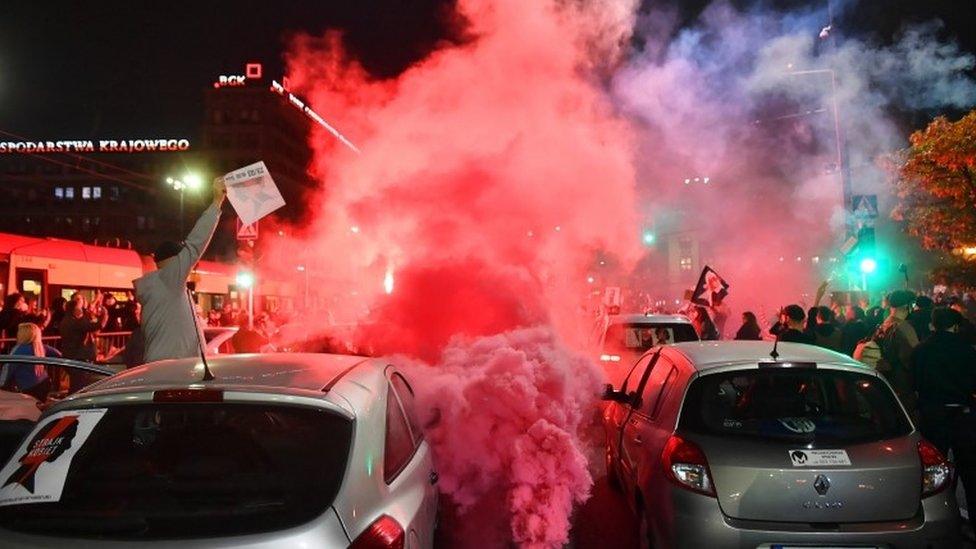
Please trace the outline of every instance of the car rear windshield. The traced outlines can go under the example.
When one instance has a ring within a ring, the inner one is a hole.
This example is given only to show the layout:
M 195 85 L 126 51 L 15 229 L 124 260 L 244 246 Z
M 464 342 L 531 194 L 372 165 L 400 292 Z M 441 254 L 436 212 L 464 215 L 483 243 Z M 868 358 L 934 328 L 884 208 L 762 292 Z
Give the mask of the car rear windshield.
M 605 350 L 612 352 L 622 351 L 643 353 L 654 346 L 689 341 L 695 341 L 699 339 L 692 325 L 680 323 L 634 323 L 630 324 L 615 324 L 608 327 L 605 339 Z
M 689 388 L 683 408 L 679 428 L 691 432 L 713 435 L 758 438 L 783 441 L 833 444 L 867 442 L 904 436 L 912 430 L 891 389 L 877 377 L 856 372 L 818 368 L 791 369 L 761 368 L 705 375 L 694 381 Z
M 334 413 L 314 408 L 221 403 L 129 405 L 110 408 L 72 460 L 60 501 L 0 507 L 0 525 L 8 529 L 48 535 L 97 538 L 146 539 L 224 536 L 275 530 L 305 523 L 324 512 L 332 503 L 340 486 L 351 444 L 352 422 Z

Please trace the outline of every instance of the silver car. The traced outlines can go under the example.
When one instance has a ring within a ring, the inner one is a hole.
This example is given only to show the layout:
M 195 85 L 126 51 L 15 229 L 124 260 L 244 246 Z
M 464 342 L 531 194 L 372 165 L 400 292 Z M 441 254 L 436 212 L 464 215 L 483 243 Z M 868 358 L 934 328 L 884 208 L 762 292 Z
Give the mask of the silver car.
M 432 547 L 438 501 L 431 452 L 416 418 L 411 385 L 396 369 L 379 360 L 352 356 L 284 354 L 224 356 L 209 359 L 210 381 L 200 359 L 162 361 L 134 368 L 86 388 L 47 411 L 0 473 L 0 538 L 4 547 L 140 547 L 144 546 L 217 547 Z
M 777 358 L 771 358 L 772 343 L 744 342 L 684 343 L 652 349 L 636 363 L 619 392 L 607 387 L 604 417 L 607 436 L 607 474 L 619 486 L 640 518 L 642 543 L 658 547 L 747 547 L 751 548 L 824 547 L 956 547 L 959 529 L 952 464 L 918 433 L 888 384 L 875 372 L 844 355 L 809 345 L 779 343 Z

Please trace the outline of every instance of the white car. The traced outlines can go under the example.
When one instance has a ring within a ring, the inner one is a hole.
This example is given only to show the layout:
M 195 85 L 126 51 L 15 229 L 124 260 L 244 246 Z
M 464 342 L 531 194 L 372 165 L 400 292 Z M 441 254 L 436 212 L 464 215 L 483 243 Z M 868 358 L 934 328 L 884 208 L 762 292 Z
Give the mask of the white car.
M 635 362 L 648 350 L 657 345 L 662 345 L 699 340 L 698 334 L 689 319 L 682 315 L 648 314 L 623 314 L 610 316 L 605 327 L 600 334 L 597 345 L 600 353 L 599 358 L 612 385 L 618 387 Z
M 431 453 L 415 414 L 412 387 L 398 371 L 381 360 L 353 356 L 279 353 L 212 357 L 207 370 L 198 358 L 161 361 L 130 369 L 85 389 L 46 411 L 35 428 L 0 473 L 8 483 L 0 488 L 0 534 L 4 547 L 139 547 L 178 543 L 182 548 L 225 547 L 347 547 L 431 548 L 439 505 Z
M 207 356 L 221 354 L 221 347 L 225 346 L 233 337 L 238 332 L 239 328 L 235 326 L 221 326 L 217 327 L 211 326 L 207 326 L 202 329 L 204 336 Z

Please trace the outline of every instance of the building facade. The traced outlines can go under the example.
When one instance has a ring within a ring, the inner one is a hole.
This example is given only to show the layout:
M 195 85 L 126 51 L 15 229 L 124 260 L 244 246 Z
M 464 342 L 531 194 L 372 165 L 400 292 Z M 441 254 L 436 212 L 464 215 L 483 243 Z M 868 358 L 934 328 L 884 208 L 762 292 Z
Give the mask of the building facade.
M 145 151 L 145 140 L 138 140 L 139 150 L 110 151 L 99 148 L 99 141 L 88 141 L 93 148 L 59 150 L 55 141 L 7 140 L 8 151 L 0 156 L 0 232 L 77 240 L 88 243 L 149 251 L 162 238 L 178 238 L 179 224 L 179 194 L 165 185 L 166 177 L 182 177 L 190 167 L 198 164 L 199 155 L 190 148 L 190 139 L 180 139 L 185 150 Z M 199 206 L 199 198 L 188 194 L 184 198 L 184 215 L 190 216 Z
M 272 80 L 264 78 L 261 64 L 248 64 L 244 75 L 220 76 L 203 91 L 205 107 L 197 135 L 126 138 L 66 140 L 52 136 L 24 137 L 0 131 L 0 232 L 75 240 L 87 243 L 134 249 L 142 253 L 150 253 L 161 240 L 181 240 L 210 199 L 209 183 L 214 177 L 255 162 L 264 160 L 288 205 L 275 214 L 292 221 L 304 215 L 304 195 L 313 184 L 306 171 L 311 155 L 307 140 L 312 119 L 279 91 L 273 91 Z M 235 216 L 226 215 L 209 256 L 226 259 L 235 257 Z M 201 181 L 200 187 L 178 190 L 167 184 L 168 179 L 184 180 L 191 173 Z

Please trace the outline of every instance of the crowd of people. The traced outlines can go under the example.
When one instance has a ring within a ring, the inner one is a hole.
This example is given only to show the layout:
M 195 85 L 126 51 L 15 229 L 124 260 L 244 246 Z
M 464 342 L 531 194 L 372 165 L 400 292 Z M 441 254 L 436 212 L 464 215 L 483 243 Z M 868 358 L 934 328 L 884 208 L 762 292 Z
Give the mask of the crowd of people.
M 105 332 L 134 330 L 138 325 L 139 304 L 129 295 L 127 301 L 120 301 L 111 293 L 96 292 L 91 302 L 80 292 L 75 292 L 68 300 L 60 297 L 53 301 L 51 309 L 39 309 L 35 295 L 29 294 L 13 293 L 6 296 L 0 315 L 0 332 L 5 339 L 13 340 L 7 349 L 10 354 L 30 356 L 52 356 L 92 362 L 106 358 L 97 345 L 97 336 Z M 70 390 L 70 377 L 62 368 L 23 364 L 8 364 L 0 368 L 0 388 L 15 389 L 43 401 L 49 394 L 64 394 Z M 42 339 L 46 336 L 59 341 L 57 347 L 45 344 Z
M 976 301 L 971 294 L 924 296 L 905 290 L 897 290 L 886 295 L 881 305 L 866 309 L 862 306 L 815 306 L 805 311 L 798 303 L 783 307 L 778 320 L 768 331 L 778 341 L 803 343 L 823 347 L 851 356 L 873 368 L 889 382 L 907 411 L 916 421 L 922 435 L 947 455 L 951 452 L 972 509 L 976 507 L 976 330 L 974 324 Z M 755 314 L 746 311 L 735 339 L 764 339 Z

